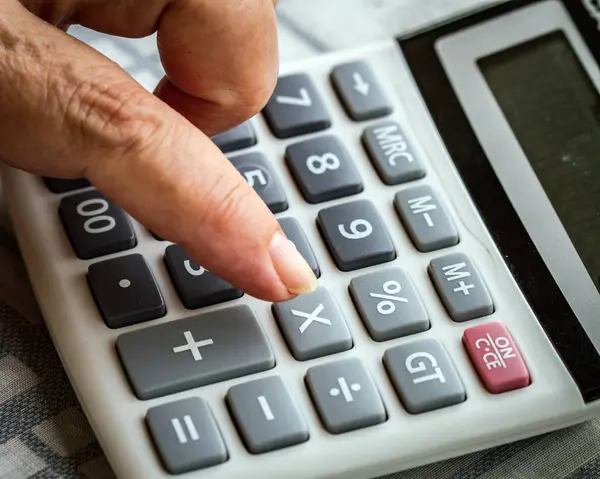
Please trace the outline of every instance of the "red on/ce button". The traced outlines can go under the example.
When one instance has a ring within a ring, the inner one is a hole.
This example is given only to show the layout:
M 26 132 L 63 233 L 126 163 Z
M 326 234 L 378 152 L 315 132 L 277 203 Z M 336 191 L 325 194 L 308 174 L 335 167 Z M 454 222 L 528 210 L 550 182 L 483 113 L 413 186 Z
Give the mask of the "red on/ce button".
M 492 322 L 466 329 L 463 335 L 463 343 L 486 389 L 491 393 L 497 394 L 525 387 L 530 384 L 530 375 L 518 348 L 507 329 L 501 322 Z

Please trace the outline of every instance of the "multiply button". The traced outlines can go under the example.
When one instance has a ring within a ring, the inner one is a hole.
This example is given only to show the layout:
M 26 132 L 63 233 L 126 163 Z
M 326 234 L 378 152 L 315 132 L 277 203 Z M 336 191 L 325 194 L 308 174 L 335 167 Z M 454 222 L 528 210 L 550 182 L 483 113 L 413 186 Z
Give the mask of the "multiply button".
M 338 434 L 375 425 L 384 422 L 387 417 L 386 410 L 373 379 L 361 362 L 355 357 L 313 367 L 307 371 L 306 381 L 309 392 L 317 408 L 319 415 L 327 430 L 333 434 Z
M 418 155 L 398 123 L 389 121 L 369 127 L 363 132 L 362 142 L 369 157 L 382 181 L 389 185 L 395 185 L 423 178 L 426 174 L 424 166 Z
M 449 406 L 465 401 L 466 395 L 464 387 L 452 362 L 444 348 L 434 339 L 423 339 L 391 348 L 384 353 L 383 361 L 393 384 L 407 410 L 413 414 L 421 413 Z
M 530 384 L 530 376 L 528 370 L 519 350 L 508 330 L 504 325 L 498 322 L 491 322 L 467 329 L 463 335 L 463 343 L 482 381 L 489 392 L 496 394 L 526 387 Z
M 428 330 L 430 326 L 429 316 L 417 291 L 407 273 L 399 268 L 389 268 L 365 275 L 352 279 L 349 290 L 366 327 L 373 339 L 377 341 L 383 341 Z
M 206 402 L 199 398 L 189 398 L 161 405 L 149 409 L 146 418 L 146 423 L 158 453 L 167 472 L 171 474 L 180 474 L 220 464 L 228 460 L 228 452 L 216 422 Z
M 118 337 L 116 347 L 131 385 L 137 397 L 141 399 L 150 399 L 169 394 L 270 369 L 275 365 L 274 355 L 259 322 L 248 306 L 243 305 L 219 310 L 127 333 Z
M 243 292 L 197 264 L 187 255 L 180 245 L 171 245 L 166 248 L 164 259 L 168 271 L 184 306 L 188 309 L 195 309 L 240 298 Z
M 455 245 L 459 242 L 458 233 L 446 210 L 431 187 L 427 185 L 423 185 L 402 190 L 395 195 L 394 205 L 416 248 L 423 253 Z
M 272 376 L 233 386 L 227 393 L 226 399 L 230 412 L 248 450 L 254 454 L 264 453 L 302 443 L 308 440 L 308 429 L 296 402 L 280 377 L 276 376 Z
M 352 348 L 353 343 L 351 335 L 340 309 L 330 292 L 325 287 L 319 287 L 315 292 L 299 296 L 289 301 L 273 304 L 273 312 L 289 348 L 296 359 L 302 361 L 343 351 Z
M 492 314 L 494 310 L 494 304 L 486 286 L 475 264 L 464 253 L 454 253 L 433 259 L 428 267 L 430 276 L 450 316 L 454 321 L 461 322 Z

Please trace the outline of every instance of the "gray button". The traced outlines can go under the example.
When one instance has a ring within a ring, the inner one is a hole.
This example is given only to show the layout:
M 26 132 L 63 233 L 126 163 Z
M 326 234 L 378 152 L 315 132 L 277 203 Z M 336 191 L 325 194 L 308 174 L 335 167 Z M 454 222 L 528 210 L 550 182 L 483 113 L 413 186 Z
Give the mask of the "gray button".
M 273 94 L 262 112 L 273 134 L 279 138 L 286 138 L 314 132 L 326 129 L 331 126 L 331 121 L 321 98 L 309 76 L 305 74 L 294 74 L 280 77 L 279 78 Z
M 212 137 L 212 141 L 225 153 L 250 147 L 257 143 L 257 138 L 253 127 L 250 121 L 247 121 L 239 125 Z
M 317 203 L 327 201 L 360 193 L 363 189 L 362 179 L 348 152 L 339 139 L 331 135 L 327 135 L 292 144 L 286 150 L 286 161 L 292 173 L 299 188 L 308 203 Z
M 163 464 L 169 474 L 181 474 L 223 463 L 228 460 L 228 452 L 216 422 L 206 402 L 199 398 L 189 398 L 154 407 L 149 410 L 146 417 L 146 423 Z
M 429 330 L 430 324 L 429 316 L 420 297 L 409 276 L 401 268 L 389 268 L 352 279 L 350 286 L 350 292 L 357 308 L 372 338 L 377 341 L 384 341 Z
M 338 434 L 375 425 L 386 421 L 387 413 L 376 386 L 371 376 L 359 360 L 355 358 L 350 358 L 313 367 L 307 371 L 306 380 L 308 389 L 326 429 L 331 433 Z
M 265 156 L 261 153 L 249 153 L 229 158 L 230 161 L 244 177 L 248 183 L 258 194 L 273 213 L 278 213 L 288 209 L 288 204 L 286 195 L 277 177 Z
M 430 276 L 450 316 L 454 321 L 461 322 L 492 314 L 494 310 L 494 304 L 486 285 L 474 263 L 464 253 L 453 253 L 432 260 L 428 268 Z
M 457 404 L 466 400 L 466 395 L 464 387 L 452 362 L 444 348 L 434 339 L 423 339 L 391 348 L 384 353 L 383 361 L 391 380 L 408 412 L 415 414 L 421 413 Z
M 278 221 L 283 231 L 288 240 L 292 242 L 297 249 L 308 264 L 317 278 L 320 278 L 321 272 L 317 260 L 311 247 L 297 219 L 288 217 L 278 219 Z
M 372 162 L 382 181 L 389 185 L 395 185 L 423 178 L 427 174 L 422 162 L 398 123 L 390 121 L 371 126 L 365 130 L 362 137 L 363 144 Z
M 275 365 L 274 355 L 260 324 L 248 306 L 241 305 L 165 323 L 160 325 L 126 333 L 118 337 L 116 347 L 129 380 L 138 399 L 150 399 L 270 369 Z
M 301 295 L 289 301 L 273 304 L 273 311 L 283 335 L 294 357 L 298 360 L 303 361 L 351 349 L 353 344 L 352 338 L 340 308 L 329 291 L 325 287 L 320 287 L 315 291 L 308 294 Z
M 122 256 L 118 256 L 89 265 L 87 278 L 92 294 L 106 325 L 112 329 L 124 327 L 163 317 L 167 311 L 164 299 L 154 276 L 143 255 L 138 253 Z
M 306 442 L 309 438 L 308 429 L 296 402 L 279 376 L 271 376 L 235 386 L 229 389 L 226 399 L 233 418 L 247 448 L 252 454 L 259 454 Z
M 427 184 L 402 190 L 395 194 L 394 205 L 416 248 L 422 252 L 428 252 L 455 245 L 459 242 L 458 232 L 443 205 L 431 187 Z
M 367 120 L 387 115 L 392 112 L 392 107 L 385 95 L 370 66 L 365 61 L 354 61 L 337 66 L 333 70 L 331 76 L 332 83 L 344 106 L 348 114 L 353 120 L 358 121 Z
M 396 258 L 395 249 L 390 236 L 382 219 L 372 202 L 368 200 L 357 200 L 321 210 L 318 214 L 317 223 L 329 250 L 338 268 L 342 271 L 350 271 L 390 261 Z

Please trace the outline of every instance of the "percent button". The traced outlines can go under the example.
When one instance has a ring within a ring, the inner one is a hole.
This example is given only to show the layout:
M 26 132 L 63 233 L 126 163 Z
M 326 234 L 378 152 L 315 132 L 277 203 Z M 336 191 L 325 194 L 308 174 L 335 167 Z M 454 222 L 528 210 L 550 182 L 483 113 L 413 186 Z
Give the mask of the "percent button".
M 371 337 L 376 341 L 385 341 L 429 330 L 430 324 L 429 315 L 409 275 L 402 268 L 388 268 L 381 271 L 360 276 L 353 279 L 350 284 L 350 293 L 357 309 Z

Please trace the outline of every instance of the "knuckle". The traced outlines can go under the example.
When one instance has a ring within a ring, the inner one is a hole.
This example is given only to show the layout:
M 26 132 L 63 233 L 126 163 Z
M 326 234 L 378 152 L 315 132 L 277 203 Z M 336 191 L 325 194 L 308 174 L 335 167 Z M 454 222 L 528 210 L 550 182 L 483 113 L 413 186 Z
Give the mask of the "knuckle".
M 252 76 L 243 82 L 243 84 L 234 86 L 227 97 L 225 107 L 229 114 L 234 117 L 239 121 L 243 121 L 259 113 L 264 107 L 274 91 L 276 78 L 256 76 Z
M 111 69 L 105 72 L 100 68 L 82 80 L 80 75 L 67 74 L 57 81 L 54 77 L 51 89 L 55 90 L 54 95 L 59 97 L 67 127 L 81 143 L 81 147 L 87 150 L 92 147 L 97 151 L 110 151 L 114 153 L 148 148 L 159 138 L 157 134 L 166 123 L 154 113 L 146 91 L 126 81 L 120 83 L 114 80 L 114 71 Z

